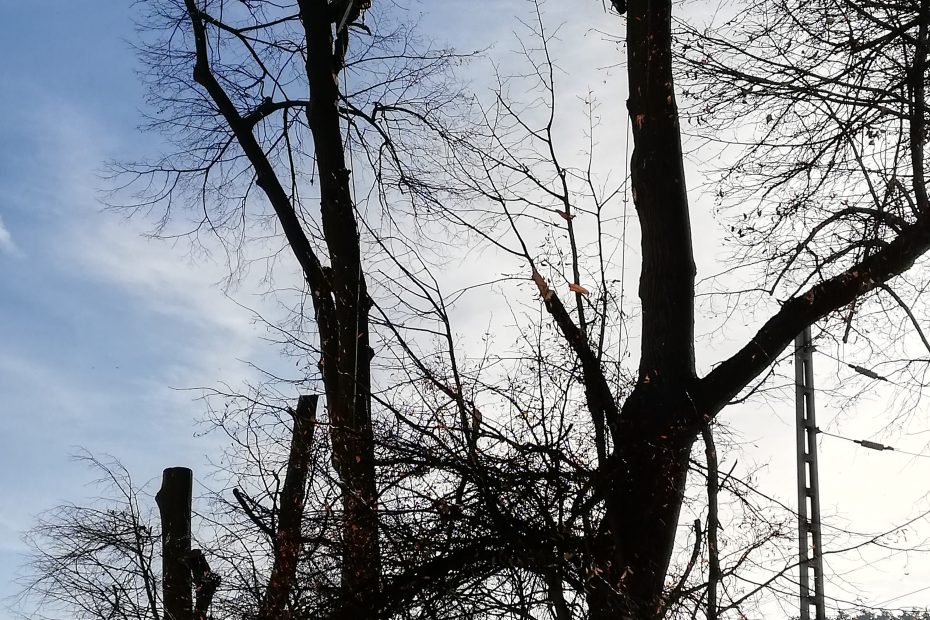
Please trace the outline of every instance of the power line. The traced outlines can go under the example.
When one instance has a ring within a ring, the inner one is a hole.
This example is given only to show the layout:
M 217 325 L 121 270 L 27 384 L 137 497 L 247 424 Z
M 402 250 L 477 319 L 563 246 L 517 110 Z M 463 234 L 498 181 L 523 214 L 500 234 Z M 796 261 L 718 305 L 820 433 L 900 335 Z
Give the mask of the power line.
M 817 351 L 822 355 L 840 363 L 843 364 L 856 372 L 872 379 L 894 384 L 894 382 L 872 370 L 858 365 L 847 362 L 842 359 L 824 351 Z
M 855 364 L 847 362 L 842 359 L 824 351 L 817 349 L 820 354 L 846 366 L 857 373 L 874 380 L 884 382 L 903 390 L 909 391 L 922 397 L 923 391 L 921 388 L 926 386 L 915 387 L 899 383 L 882 375 L 871 369 Z
M 926 586 L 902 595 L 900 595 L 883 602 L 879 604 L 879 607 L 883 607 L 889 603 L 893 602 L 912 595 L 928 590 L 930 590 L 930 586 Z
M 868 449 L 878 451 L 893 451 L 897 453 L 918 458 L 926 458 L 930 459 L 930 454 L 926 454 L 916 453 L 898 449 L 892 446 L 882 444 L 866 439 L 855 439 L 824 431 L 818 428 L 815 432 L 828 436 L 857 444 Z

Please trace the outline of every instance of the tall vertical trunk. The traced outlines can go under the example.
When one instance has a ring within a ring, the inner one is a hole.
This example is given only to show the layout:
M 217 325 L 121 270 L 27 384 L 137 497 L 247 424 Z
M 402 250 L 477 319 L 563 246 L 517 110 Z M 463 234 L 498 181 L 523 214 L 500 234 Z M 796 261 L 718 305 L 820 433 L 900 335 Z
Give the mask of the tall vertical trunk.
M 639 290 L 642 306 L 642 346 L 639 370 L 640 381 L 654 387 L 658 384 L 678 385 L 695 377 L 693 340 L 694 332 L 694 286 L 696 269 L 694 265 L 689 208 L 683 163 L 679 121 L 672 72 L 671 45 L 671 0 L 633 0 L 629 3 L 627 19 L 628 72 L 629 92 L 628 109 L 632 125 L 634 148 L 630 164 L 632 196 L 641 229 L 642 262 Z
M 627 7 L 627 37 L 629 92 L 628 106 L 634 141 L 631 169 L 632 196 L 642 231 L 642 267 L 639 292 L 642 303 L 642 343 L 638 383 L 622 408 L 614 437 L 614 448 L 606 468 L 605 511 L 595 558 L 597 577 L 592 579 L 589 600 L 593 619 L 652 619 L 663 615 L 662 588 L 672 553 L 686 481 L 690 451 L 697 436 L 699 415 L 690 393 L 696 382 L 693 338 L 695 269 L 678 116 L 672 73 L 671 36 L 671 2 L 667 0 L 631 0 Z
M 338 73 L 341 66 L 340 52 L 335 50 L 327 0 L 299 0 L 301 22 L 306 33 L 307 51 L 306 70 L 311 101 L 306 116 L 313 136 L 320 186 L 322 227 L 330 257 L 329 286 L 333 299 L 333 311 L 326 324 L 320 325 L 323 370 L 330 421 L 334 466 L 342 484 L 343 502 L 343 560 L 341 580 L 342 600 L 336 616 L 342 618 L 374 617 L 380 577 L 380 553 L 378 537 L 377 500 L 370 404 L 369 301 L 361 260 L 360 240 L 350 188 L 351 171 L 347 168 L 340 122 Z

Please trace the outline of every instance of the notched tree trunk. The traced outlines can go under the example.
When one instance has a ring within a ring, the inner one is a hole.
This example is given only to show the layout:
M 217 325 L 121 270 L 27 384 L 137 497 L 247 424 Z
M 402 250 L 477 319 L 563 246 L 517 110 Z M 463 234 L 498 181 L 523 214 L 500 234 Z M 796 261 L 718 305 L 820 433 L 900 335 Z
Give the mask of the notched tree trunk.
M 191 552 L 191 524 L 193 471 L 187 468 L 175 467 L 164 469 L 161 487 L 155 497 L 160 516 L 162 535 L 163 606 L 165 620 L 193 620 L 193 586 L 191 572 L 187 562 Z

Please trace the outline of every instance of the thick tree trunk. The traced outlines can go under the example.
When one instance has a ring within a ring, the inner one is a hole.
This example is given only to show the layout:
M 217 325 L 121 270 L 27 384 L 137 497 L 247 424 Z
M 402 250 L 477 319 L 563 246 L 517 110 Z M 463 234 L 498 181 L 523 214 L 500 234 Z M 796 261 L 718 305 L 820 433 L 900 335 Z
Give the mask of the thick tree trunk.
M 693 339 L 695 266 L 693 258 L 690 220 L 671 61 L 671 3 L 667 0 L 630 0 L 627 9 L 627 35 L 629 91 L 628 106 L 635 145 L 631 163 L 632 196 L 641 227 L 643 258 L 639 292 L 642 303 L 642 344 L 638 382 L 621 411 L 613 438 L 614 450 L 605 469 L 604 499 L 606 512 L 595 553 L 595 573 L 589 598 L 592 618 L 653 619 L 661 616 L 665 607 L 662 598 L 665 577 L 671 557 L 685 487 L 691 448 L 699 432 L 698 413 L 690 393 L 696 382 Z
M 595 574 L 590 582 L 589 605 L 592 619 L 652 619 L 661 617 L 664 609 L 663 594 L 664 581 L 672 554 L 689 464 L 689 457 L 696 435 L 693 429 L 679 425 L 676 420 L 691 418 L 689 402 L 685 393 L 679 390 L 677 398 L 670 397 L 671 392 L 653 389 L 633 394 L 624 405 L 615 450 L 611 456 L 609 482 L 605 490 L 605 518 L 601 524 L 594 555 Z
M 162 537 L 163 604 L 165 620 L 194 620 L 193 589 L 191 572 L 187 562 L 191 552 L 191 520 L 193 475 L 191 469 L 180 467 L 164 469 L 162 485 L 155 497 L 160 514 Z
M 695 377 L 693 341 L 694 327 L 694 287 L 695 277 L 688 198 L 683 165 L 679 123 L 671 63 L 671 3 L 667 0 L 634 0 L 629 3 L 627 23 L 629 99 L 627 104 L 631 120 L 634 146 L 630 168 L 633 200 L 642 232 L 642 262 L 639 291 L 642 302 L 642 345 L 639 371 L 641 383 L 653 385 L 657 383 L 676 385 Z
M 329 413 L 334 466 L 342 484 L 343 502 L 343 558 L 341 582 L 342 598 L 336 618 L 374 617 L 380 582 L 380 553 L 378 537 L 377 496 L 374 462 L 374 444 L 370 404 L 369 300 L 361 262 L 360 240 L 350 188 L 351 171 L 347 168 L 340 124 L 338 74 L 342 62 L 335 51 L 327 0 L 300 0 L 301 21 L 306 34 L 307 50 L 306 69 L 311 100 L 306 116 L 313 136 L 320 186 L 322 227 L 330 257 L 329 286 L 334 302 L 332 315 L 320 324 L 323 372 Z

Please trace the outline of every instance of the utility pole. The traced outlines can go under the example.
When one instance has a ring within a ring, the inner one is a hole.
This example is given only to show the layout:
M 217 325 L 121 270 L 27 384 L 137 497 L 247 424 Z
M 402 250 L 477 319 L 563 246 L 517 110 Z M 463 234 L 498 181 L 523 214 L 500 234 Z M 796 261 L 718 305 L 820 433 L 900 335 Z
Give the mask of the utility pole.
M 819 481 L 817 461 L 815 402 L 812 357 L 813 350 L 811 330 L 808 326 L 795 340 L 796 421 L 799 536 L 800 606 L 800 620 L 811 620 L 810 607 L 815 606 L 816 620 L 826 620 L 821 535 L 821 518 L 819 496 Z M 814 590 L 812 595 L 810 588 L 810 572 L 813 572 Z

